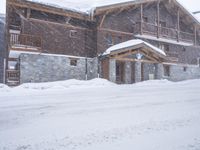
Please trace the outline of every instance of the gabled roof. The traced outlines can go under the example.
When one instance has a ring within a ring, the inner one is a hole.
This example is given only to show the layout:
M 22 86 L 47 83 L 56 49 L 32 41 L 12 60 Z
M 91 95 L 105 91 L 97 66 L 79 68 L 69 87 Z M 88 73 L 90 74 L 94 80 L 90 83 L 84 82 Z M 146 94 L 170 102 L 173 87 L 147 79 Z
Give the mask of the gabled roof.
M 106 52 L 102 55 L 103 57 L 101 58 L 110 58 L 121 61 L 139 61 L 143 62 L 152 63 L 168 62 L 170 61 L 168 57 L 166 55 L 164 51 L 144 41 L 137 39 L 133 40 L 130 40 L 113 46 L 106 50 Z
M 138 48 L 143 47 L 147 47 L 151 49 L 151 51 L 157 54 L 161 55 L 166 56 L 165 52 L 162 50 L 152 45 L 151 44 L 139 39 L 133 39 L 135 40 L 131 40 L 117 44 L 113 46 L 112 46 L 105 51 L 103 55 L 107 55 L 118 52 L 119 51 L 121 51 L 129 49 L 134 49 L 136 47 Z

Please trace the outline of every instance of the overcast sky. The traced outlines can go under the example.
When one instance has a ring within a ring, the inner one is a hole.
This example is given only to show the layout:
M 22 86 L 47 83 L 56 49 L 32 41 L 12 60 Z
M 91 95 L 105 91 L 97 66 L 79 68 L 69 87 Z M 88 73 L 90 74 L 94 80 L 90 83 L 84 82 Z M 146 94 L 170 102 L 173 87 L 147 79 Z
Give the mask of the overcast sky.
M 200 0 L 177 0 L 179 1 L 188 9 L 192 12 L 196 11 L 200 11 Z M 0 0 L 0 13 L 5 13 L 5 10 L 6 0 Z M 81 2 L 81 0 L 72 0 L 74 3 L 74 1 Z M 43 0 L 39 0 L 41 1 Z M 90 0 L 92 1 L 94 0 Z M 108 1 L 110 0 L 106 0 Z M 126 1 L 128 0 L 124 0 Z

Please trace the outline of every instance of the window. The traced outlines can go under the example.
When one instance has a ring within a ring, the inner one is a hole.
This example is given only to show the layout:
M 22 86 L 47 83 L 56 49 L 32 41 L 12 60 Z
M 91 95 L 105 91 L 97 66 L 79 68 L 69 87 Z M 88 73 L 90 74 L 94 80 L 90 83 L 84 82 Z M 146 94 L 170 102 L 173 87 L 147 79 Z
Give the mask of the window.
M 70 65 L 73 66 L 77 66 L 77 59 L 71 58 L 70 61 Z
M 70 30 L 70 37 L 75 38 L 77 37 L 78 32 L 75 30 Z
M 170 66 L 168 65 L 164 65 L 164 76 L 165 76 L 169 77 L 170 75 Z
M 159 46 L 159 48 L 166 52 L 167 51 L 168 53 L 169 49 L 169 45 L 160 43 Z
M 167 27 L 167 25 L 166 21 L 160 21 L 159 24 L 160 27 Z M 158 20 L 155 20 L 155 24 L 157 25 L 158 24 Z
M 122 41 L 122 37 L 121 36 L 117 36 L 116 39 L 115 45 L 116 44 L 123 42 Z
M 183 71 L 186 72 L 187 71 L 187 67 L 183 67 Z
M 148 17 L 144 16 L 143 17 L 143 22 L 148 22 Z
M 112 35 L 108 34 L 106 36 L 106 41 L 108 46 L 112 46 L 113 44 L 113 40 Z
M 162 27 L 166 27 L 166 22 L 164 21 L 160 21 L 160 24 L 158 24 Z

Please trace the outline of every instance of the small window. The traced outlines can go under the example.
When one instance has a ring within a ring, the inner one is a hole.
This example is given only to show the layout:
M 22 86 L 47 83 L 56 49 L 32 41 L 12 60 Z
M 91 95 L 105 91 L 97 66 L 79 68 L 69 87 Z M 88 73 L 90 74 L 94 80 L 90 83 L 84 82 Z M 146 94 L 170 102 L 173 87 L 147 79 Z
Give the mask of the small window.
M 164 76 L 165 76 L 169 77 L 170 75 L 170 66 L 168 65 L 164 65 Z
M 187 67 L 183 67 L 183 71 L 186 72 L 187 71 Z
M 77 59 L 70 59 L 70 65 L 73 66 L 77 66 Z
M 164 21 L 160 21 L 160 26 L 162 27 L 166 27 L 166 22 Z
M 70 30 L 70 37 L 74 38 L 78 37 L 77 34 L 79 33 L 75 30 Z
M 143 22 L 148 22 L 148 17 L 144 16 L 143 17 Z
M 112 46 L 113 44 L 113 40 L 112 35 L 108 34 L 106 36 L 106 41 L 108 46 Z
M 116 39 L 116 43 L 115 44 L 121 43 L 122 41 L 122 37 L 121 36 L 117 36 Z
M 167 27 L 167 23 L 164 21 L 160 21 L 159 24 L 160 27 Z M 156 20 L 155 24 L 157 25 L 158 24 L 158 20 Z
M 169 45 L 160 43 L 159 46 L 159 48 L 163 50 L 164 51 L 168 52 L 169 50 Z

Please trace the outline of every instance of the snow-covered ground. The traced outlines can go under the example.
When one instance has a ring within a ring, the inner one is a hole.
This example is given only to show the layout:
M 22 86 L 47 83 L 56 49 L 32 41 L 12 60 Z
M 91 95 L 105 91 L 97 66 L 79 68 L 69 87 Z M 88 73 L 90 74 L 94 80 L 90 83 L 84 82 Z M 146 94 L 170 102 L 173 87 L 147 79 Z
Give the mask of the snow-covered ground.
M 81 81 L 71 80 L 63 82 L 46 83 L 38 84 L 26 84 L 16 88 L 10 88 L 4 85 L 0 85 L 0 150 L 200 150 L 200 80 L 195 80 L 173 83 L 166 80 L 158 81 L 149 81 L 132 85 L 116 85 L 105 80 L 96 79 L 89 81 Z

